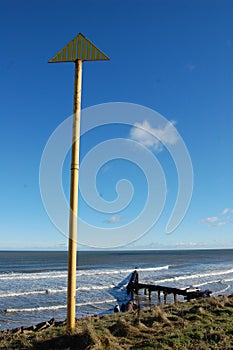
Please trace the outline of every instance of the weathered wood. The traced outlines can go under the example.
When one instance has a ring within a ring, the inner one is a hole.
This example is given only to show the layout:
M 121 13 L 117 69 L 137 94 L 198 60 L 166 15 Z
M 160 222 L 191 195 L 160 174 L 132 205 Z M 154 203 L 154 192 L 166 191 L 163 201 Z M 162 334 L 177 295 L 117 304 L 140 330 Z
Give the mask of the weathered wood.
M 158 305 L 162 304 L 161 303 L 161 293 L 162 292 L 158 291 Z
M 162 286 L 158 285 L 146 284 L 142 283 L 138 283 L 137 286 L 135 284 L 134 286 L 132 285 L 133 288 L 137 287 L 138 290 L 146 288 L 150 290 L 151 291 L 156 291 L 156 292 L 160 291 L 165 292 L 168 294 L 177 294 L 181 295 L 186 296 L 189 292 L 186 290 L 170 287 Z
M 20 333 L 25 334 L 33 332 L 41 331 L 50 327 L 57 326 L 55 327 L 61 326 L 66 324 L 66 321 L 57 321 L 53 318 L 48 321 L 42 322 L 35 325 L 29 326 L 23 326 L 19 327 L 9 330 L 9 329 L 5 331 L 0 331 L 0 333 L 9 333 L 16 334 Z
M 174 296 L 174 302 L 177 302 L 177 295 L 181 295 L 184 296 L 185 300 L 188 300 L 205 297 L 209 297 L 212 292 L 208 290 L 202 291 L 198 289 L 194 291 L 189 291 L 189 288 L 183 289 L 163 286 L 143 283 L 139 283 L 138 280 L 138 273 L 136 270 L 133 272 L 127 287 L 127 292 L 128 296 L 131 292 L 131 296 L 133 299 L 133 293 L 134 293 L 138 294 L 139 290 L 144 289 L 144 295 L 146 290 L 148 290 L 149 298 L 150 301 L 151 299 L 151 292 L 154 291 L 158 293 L 158 303 L 160 304 L 161 301 L 160 292 L 163 292 L 164 296 L 164 303 L 168 302 L 167 301 L 167 295 L 169 294 L 173 294 Z
M 191 291 L 187 292 L 187 295 L 185 296 L 185 300 L 189 301 L 189 300 L 193 299 L 206 297 L 210 297 L 210 294 L 213 292 L 209 290 L 202 291 L 198 290 L 195 291 Z

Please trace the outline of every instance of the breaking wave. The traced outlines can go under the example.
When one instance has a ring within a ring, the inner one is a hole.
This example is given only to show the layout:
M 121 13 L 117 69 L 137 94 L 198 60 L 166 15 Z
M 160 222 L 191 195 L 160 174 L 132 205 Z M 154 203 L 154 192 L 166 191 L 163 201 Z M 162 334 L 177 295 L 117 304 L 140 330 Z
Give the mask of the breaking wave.
M 52 272 L 47 272 L 45 273 L 14 273 L 4 274 L 0 275 L 0 280 L 13 280 L 18 279 L 25 280 L 46 279 L 58 279 L 62 278 L 66 279 L 67 277 L 67 272 L 58 272 L 60 273 Z M 131 268 L 129 269 L 122 269 L 116 270 L 118 269 L 110 270 L 102 270 L 86 271 L 80 270 L 82 271 L 77 271 L 77 276 L 86 276 L 107 275 L 122 274 L 127 273 L 131 273 L 133 269 Z M 137 268 L 137 271 L 142 272 L 166 270 L 172 267 L 168 265 L 165 266 L 158 267 L 144 268 Z
M 174 282 L 184 280 L 202 278 L 214 276 L 219 276 L 233 273 L 233 267 L 232 269 L 226 270 L 217 271 L 213 272 L 199 274 L 195 274 L 180 276 L 176 276 L 169 278 L 158 280 L 155 281 L 156 284 L 160 283 L 169 282 Z
M 3 310 L 1 310 L 1 312 L 10 313 L 29 312 L 44 311 L 50 310 L 54 310 L 63 309 L 67 307 L 66 303 L 65 305 L 58 305 L 46 306 L 30 308 L 11 308 Z M 99 305 L 104 304 L 111 304 L 117 301 L 116 299 L 109 299 L 105 300 L 97 301 L 93 301 L 82 303 L 77 303 L 76 306 L 78 307 L 90 305 L 91 306 Z

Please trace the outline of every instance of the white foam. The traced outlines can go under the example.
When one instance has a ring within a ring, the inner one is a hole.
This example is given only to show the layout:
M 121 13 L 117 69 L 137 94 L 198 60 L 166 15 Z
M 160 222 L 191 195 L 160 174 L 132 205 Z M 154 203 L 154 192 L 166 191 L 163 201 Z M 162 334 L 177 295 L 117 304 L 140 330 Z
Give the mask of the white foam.
M 54 310 L 63 309 L 67 307 L 67 305 L 55 305 L 53 306 L 49 306 L 30 308 L 24 308 L 18 309 L 20 308 L 15 308 L 3 310 L 4 312 L 8 313 L 27 312 L 34 312 L 43 311 Z M 82 306 L 93 305 L 108 304 L 108 303 L 110 304 L 117 301 L 116 299 L 105 299 L 107 300 L 97 301 L 91 301 L 83 303 L 78 303 L 75 305 L 79 307 Z
M 16 297 L 21 296 L 31 295 L 40 294 L 44 294 L 47 292 L 43 291 L 33 291 L 29 292 L 16 292 L 10 293 L 0 294 L 0 298 Z
M 44 290 L 24 291 L 8 293 L 0 294 L 0 298 L 17 297 L 22 296 L 39 295 L 52 294 L 61 293 L 65 293 L 67 290 L 67 288 L 63 288 L 61 289 L 48 289 Z M 101 290 L 106 290 L 111 289 L 116 287 L 116 286 L 112 284 L 113 285 L 96 285 L 79 287 L 78 286 L 77 291 L 82 291 Z
M 141 270 L 142 272 L 145 271 L 158 271 L 166 269 L 164 270 L 166 270 L 170 268 L 170 266 L 168 265 L 159 267 L 145 268 L 139 268 L 136 270 L 140 272 Z
M 3 310 L 8 313 L 25 312 L 29 312 L 42 311 L 53 310 L 62 309 L 68 307 L 65 305 L 56 305 L 54 306 L 37 307 L 33 308 L 24 308 L 18 309 L 20 308 L 15 308 L 9 309 Z
M 104 275 L 123 274 L 128 273 L 132 273 L 133 268 L 129 269 L 125 269 L 113 270 L 104 270 L 86 271 L 78 272 L 79 277 L 80 276 L 84 275 L 85 276 Z M 168 265 L 159 267 L 143 268 L 137 268 L 135 269 L 139 272 L 158 271 L 166 269 L 169 269 L 170 266 Z
M 156 284 L 160 283 L 169 282 L 174 282 L 184 280 L 200 278 L 214 276 L 224 275 L 228 274 L 233 273 L 233 269 L 228 269 L 230 270 L 224 270 L 210 273 L 196 274 L 180 276 L 177 276 L 170 278 L 159 280 L 156 281 Z
M 209 284 L 207 285 L 217 283 L 222 283 L 222 280 L 214 280 L 212 281 L 208 281 L 198 284 L 194 284 L 193 287 L 199 287 Z
M 211 295 L 218 295 L 219 293 L 223 293 L 229 289 L 230 287 L 230 285 L 227 286 L 227 287 L 221 290 L 215 292 Z
M 84 303 L 77 303 L 76 306 L 80 306 L 93 305 L 91 304 L 96 305 L 105 304 L 112 303 L 117 301 L 117 299 L 105 299 L 107 300 L 97 301 L 92 301 Z
M 0 276 L 0 280 L 28 280 L 45 279 L 52 279 L 67 278 L 67 273 L 62 273 L 58 274 L 54 273 L 13 273 L 9 275 Z
M 79 287 L 78 288 L 77 290 L 79 291 L 83 291 L 98 290 L 105 290 L 110 289 L 115 287 L 115 285 L 110 285 L 102 286 L 95 285 L 91 286 L 87 286 Z
M 65 288 L 61 289 L 53 289 L 39 290 L 24 292 L 25 291 L 9 293 L 0 294 L 0 298 L 16 297 L 23 296 L 44 294 L 61 293 L 65 292 L 67 289 L 68 288 Z
M 233 277 L 232 279 L 225 279 L 220 282 L 232 282 L 233 281 Z
M 4 274 L 0 275 L 0 280 L 27 280 L 48 279 L 66 279 L 67 277 L 67 273 L 66 271 L 62 272 L 56 272 L 52 271 L 54 272 L 49 272 L 43 273 L 45 272 L 37 273 L 18 273 Z M 85 270 L 77 271 L 77 276 L 87 276 L 106 275 L 123 274 L 127 273 L 131 273 L 133 269 L 131 267 L 130 269 L 110 270 Z M 170 269 L 168 265 L 165 266 L 148 268 L 139 268 L 136 270 L 140 272 L 153 271 L 158 271 L 166 269 Z

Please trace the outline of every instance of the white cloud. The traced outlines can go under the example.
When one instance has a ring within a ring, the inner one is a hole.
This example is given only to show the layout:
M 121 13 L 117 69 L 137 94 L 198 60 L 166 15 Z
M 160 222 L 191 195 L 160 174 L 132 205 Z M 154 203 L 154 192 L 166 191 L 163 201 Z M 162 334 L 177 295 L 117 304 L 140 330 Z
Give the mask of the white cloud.
M 219 227 L 223 226 L 227 224 L 227 222 L 223 221 L 225 222 L 219 222 L 214 225 L 215 226 Z
M 130 132 L 130 138 L 138 142 L 147 147 L 152 148 L 158 151 L 162 151 L 162 146 L 170 145 L 174 145 L 178 141 L 178 137 L 176 129 L 174 127 L 175 122 L 169 122 L 162 128 L 153 128 L 148 121 L 145 120 L 141 123 L 135 123 Z
M 232 209 L 226 208 L 222 211 L 221 215 L 224 215 L 232 211 L 230 210 Z
M 217 217 L 209 217 L 207 218 L 202 220 L 202 223 L 213 223 L 219 220 L 219 218 Z
M 112 224 L 114 224 L 120 221 L 121 219 L 122 218 L 118 215 L 115 215 L 111 216 L 109 219 L 108 217 L 107 223 Z
M 232 222 L 233 220 L 233 210 L 230 208 L 226 208 L 221 212 L 219 217 L 215 216 L 206 218 L 200 221 L 203 223 L 205 223 L 207 224 L 211 227 L 220 227 Z

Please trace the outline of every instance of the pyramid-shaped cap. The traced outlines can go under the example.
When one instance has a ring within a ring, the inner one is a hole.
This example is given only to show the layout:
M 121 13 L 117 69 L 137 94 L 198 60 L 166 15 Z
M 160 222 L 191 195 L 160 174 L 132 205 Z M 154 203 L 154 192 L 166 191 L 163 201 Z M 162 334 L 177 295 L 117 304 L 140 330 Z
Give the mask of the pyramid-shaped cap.
M 84 36 L 80 33 L 63 48 L 51 59 L 50 58 L 49 63 L 70 62 L 74 62 L 78 60 L 86 61 L 105 60 L 109 60 L 109 57 L 107 56 L 101 51 L 90 41 Z

